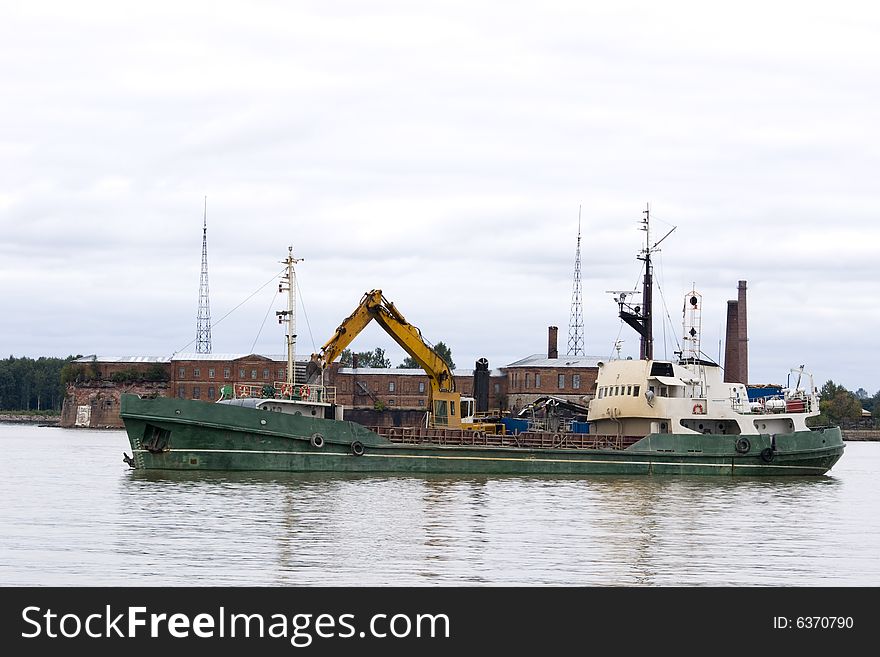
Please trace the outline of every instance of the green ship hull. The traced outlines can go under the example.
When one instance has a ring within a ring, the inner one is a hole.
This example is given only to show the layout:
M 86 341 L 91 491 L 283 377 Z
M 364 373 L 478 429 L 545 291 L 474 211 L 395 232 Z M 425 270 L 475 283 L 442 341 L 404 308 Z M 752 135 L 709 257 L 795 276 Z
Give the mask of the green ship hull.
M 748 436 L 746 452 L 739 436 L 715 434 L 650 434 L 624 449 L 531 448 L 507 446 L 483 446 L 393 442 L 362 425 L 346 421 L 315 418 L 221 404 L 166 398 L 142 399 L 134 395 L 122 395 L 121 414 L 133 452 L 130 464 L 137 469 L 373 473 L 420 473 L 563 475 L 617 474 L 735 475 L 739 476 L 824 475 L 843 454 L 844 445 L 839 428 Z

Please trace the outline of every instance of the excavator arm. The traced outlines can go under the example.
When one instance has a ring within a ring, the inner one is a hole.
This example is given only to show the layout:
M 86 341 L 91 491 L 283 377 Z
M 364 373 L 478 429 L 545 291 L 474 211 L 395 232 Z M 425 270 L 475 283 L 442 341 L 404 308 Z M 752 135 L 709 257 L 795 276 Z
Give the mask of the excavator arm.
M 340 324 L 333 336 L 324 344 L 318 353 L 312 355 L 307 368 L 308 380 L 313 380 L 346 349 L 371 320 L 375 320 L 422 368 L 430 379 L 429 407 L 432 413 L 433 423 L 445 426 L 459 426 L 460 422 L 457 413 L 460 397 L 456 391 L 453 374 L 445 360 L 424 340 L 419 329 L 409 323 L 394 305 L 384 297 L 381 290 L 372 290 L 364 295 L 355 311 Z

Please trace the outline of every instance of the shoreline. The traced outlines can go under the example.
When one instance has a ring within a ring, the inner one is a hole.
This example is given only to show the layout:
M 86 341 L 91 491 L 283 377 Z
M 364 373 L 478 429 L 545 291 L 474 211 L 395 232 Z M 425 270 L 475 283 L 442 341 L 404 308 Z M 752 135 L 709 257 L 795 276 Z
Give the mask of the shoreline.
M 61 418 L 60 414 L 47 416 L 41 415 L 20 414 L 16 413 L 0 413 L 0 422 L 14 424 L 36 424 L 42 426 L 49 426 L 51 427 L 60 426 Z

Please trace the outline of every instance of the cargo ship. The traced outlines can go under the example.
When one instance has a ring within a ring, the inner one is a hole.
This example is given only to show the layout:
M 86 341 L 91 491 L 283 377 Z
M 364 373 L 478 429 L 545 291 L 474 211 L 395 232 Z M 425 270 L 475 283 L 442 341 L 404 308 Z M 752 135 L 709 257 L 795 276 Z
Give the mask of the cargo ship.
M 658 475 L 797 476 L 825 474 L 843 454 L 844 444 L 838 427 L 808 428 L 806 419 L 819 414 L 818 394 L 811 376 L 801 367 L 789 373 L 789 385 L 775 397 L 750 402 L 745 384 L 725 382 L 722 367 L 705 357 L 699 347 L 701 296 L 695 289 L 685 295 L 683 347 L 672 360 L 654 358 L 651 322 L 652 254 L 660 243 L 651 244 L 648 212 L 643 220 L 648 240 L 638 259 L 645 261 L 641 304 L 635 306 L 625 292 L 616 296 L 621 319 L 640 334 L 640 359 L 616 358 L 600 363 L 593 398 L 588 402 L 588 433 L 530 430 L 510 433 L 498 418 L 476 417 L 473 399 L 459 395 L 449 365 L 378 289 L 368 292 L 318 353 L 311 355 L 305 382 L 294 379 L 294 262 L 290 248 L 279 290 L 289 290 L 289 308 L 278 315 L 287 322 L 288 378 L 273 385 L 227 387 L 217 403 L 173 398 L 145 398 L 123 394 L 120 412 L 133 452 L 124 460 L 135 469 L 366 473 L 451 473 L 493 475 Z M 422 367 L 430 380 L 429 401 L 423 425 L 408 427 L 370 427 L 347 421 L 332 386 L 324 386 L 324 372 L 370 321 L 376 321 Z

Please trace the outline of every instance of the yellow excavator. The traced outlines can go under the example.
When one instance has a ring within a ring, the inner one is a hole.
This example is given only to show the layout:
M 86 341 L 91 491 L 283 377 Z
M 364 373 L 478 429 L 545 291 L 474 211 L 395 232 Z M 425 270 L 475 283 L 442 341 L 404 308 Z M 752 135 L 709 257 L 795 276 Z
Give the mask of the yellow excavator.
M 448 364 L 422 337 L 420 330 L 408 322 L 396 307 L 377 289 L 366 293 L 353 313 L 341 323 L 334 334 L 323 346 L 318 353 L 312 355 L 307 367 L 307 380 L 314 382 L 373 319 L 417 362 L 429 377 L 428 426 L 455 429 L 464 428 L 495 433 L 499 425 L 473 422 L 473 398 L 462 398 L 455 388 L 454 376 Z

